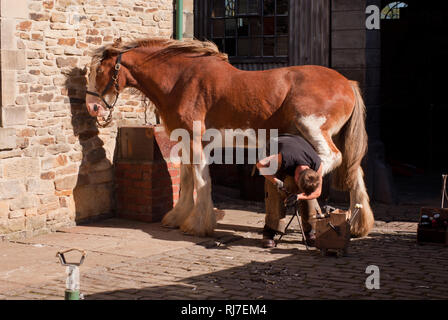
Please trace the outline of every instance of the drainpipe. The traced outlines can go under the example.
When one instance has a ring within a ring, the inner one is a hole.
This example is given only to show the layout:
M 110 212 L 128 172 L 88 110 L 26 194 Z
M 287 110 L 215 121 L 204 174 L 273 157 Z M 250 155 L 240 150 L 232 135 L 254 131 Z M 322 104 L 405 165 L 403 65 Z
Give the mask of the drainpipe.
M 178 40 L 182 40 L 183 38 L 183 0 L 177 0 L 176 3 L 176 39 Z

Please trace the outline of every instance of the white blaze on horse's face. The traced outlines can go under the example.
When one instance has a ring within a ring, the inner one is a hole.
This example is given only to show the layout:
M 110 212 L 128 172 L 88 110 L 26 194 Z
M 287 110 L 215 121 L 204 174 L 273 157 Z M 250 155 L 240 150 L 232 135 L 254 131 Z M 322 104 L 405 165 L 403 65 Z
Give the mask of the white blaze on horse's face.
M 86 106 L 89 113 L 92 117 L 108 117 L 108 112 L 105 106 L 103 101 L 98 97 L 86 93 Z M 88 80 L 88 91 L 97 92 L 96 85 L 96 70 L 98 66 L 92 63 Z

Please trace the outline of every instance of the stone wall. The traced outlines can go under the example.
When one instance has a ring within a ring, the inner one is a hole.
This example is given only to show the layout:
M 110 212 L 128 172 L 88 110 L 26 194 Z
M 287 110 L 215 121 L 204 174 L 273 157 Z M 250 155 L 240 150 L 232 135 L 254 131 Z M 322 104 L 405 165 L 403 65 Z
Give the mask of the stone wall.
M 115 38 L 122 37 L 124 41 L 134 38 L 153 37 L 172 37 L 173 0 L 1 0 L 1 96 L 0 161 L 0 238 L 10 239 L 36 235 L 91 218 L 109 214 L 113 209 L 113 168 L 117 126 L 150 124 L 155 122 L 152 105 L 129 92 L 122 93 L 114 113 L 114 122 L 109 128 L 97 128 L 93 119 L 87 114 L 84 102 L 87 72 L 92 50 L 112 42 Z

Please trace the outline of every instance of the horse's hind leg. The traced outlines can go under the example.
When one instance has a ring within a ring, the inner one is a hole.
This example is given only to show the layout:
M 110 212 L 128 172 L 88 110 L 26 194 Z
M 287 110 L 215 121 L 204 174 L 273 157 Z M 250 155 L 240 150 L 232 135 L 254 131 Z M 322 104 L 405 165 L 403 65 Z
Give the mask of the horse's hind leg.
M 170 227 L 175 228 L 179 227 L 185 220 L 193 209 L 194 205 L 193 191 L 194 191 L 193 177 L 193 173 L 191 165 L 187 164 L 181 164 L 181 171 L 180 192 L 180 196 L 176 206 L 165 215 L 162 221 L 162 225 L 166 227 Z
M 326 117 L 307 116 L 300 119 L 297 127 L 304 137 L 306 139 L 312 144 L 322 161 L 323 171 L 323 176 L 330 172 L 342 163 L 342 157 L 341 153 L 332 140 L 326 125 Z
M 373 227 L 374 223 L 374 217 L 373 213 L 369 204 L 369 197 L 367 193 L 363 177 L 363 171 L 360 165 L 356 172 L 356 182 L 355 180 L 354 185 L 350 190 L 350 211 L 352 213 L 357 203 L 363 205 L 359 213 L 355 219 L 351 227 L 351 235 L 358 237 L 362 237 L 367 235 Z

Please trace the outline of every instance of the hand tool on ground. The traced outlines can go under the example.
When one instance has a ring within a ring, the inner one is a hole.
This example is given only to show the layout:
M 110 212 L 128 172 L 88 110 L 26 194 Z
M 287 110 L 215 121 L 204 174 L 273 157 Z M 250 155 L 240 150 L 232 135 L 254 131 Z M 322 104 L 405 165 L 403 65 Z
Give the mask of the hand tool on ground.
M 80 289 L 79 280 L 79 266 L 84 262 L 86 255 L 86 251 L 80 249 L 73 248 L 57 252 L 56 256 L 58 257 L 60 261 L 62 266 L 66 266 L 66 275 L 67 273 L 65 296 L 65 300 L 79 300 L 81 295 L 79 289 Z M 73 251 L 77 251 L 81 253 L 81 257 L 79 262 L 66 262 L 65 254 Z

